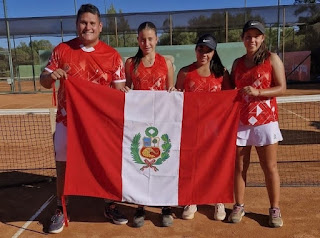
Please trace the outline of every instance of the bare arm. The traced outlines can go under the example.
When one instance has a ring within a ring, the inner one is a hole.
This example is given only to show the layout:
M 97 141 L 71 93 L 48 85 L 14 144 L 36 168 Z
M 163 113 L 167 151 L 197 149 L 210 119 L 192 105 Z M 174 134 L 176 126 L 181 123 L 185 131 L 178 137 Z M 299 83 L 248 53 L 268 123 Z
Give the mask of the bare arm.
M 67 79 L 67 73 L 63 70 L 59 68 L 51 72 L 47 71 L 46 69 L 41 73 L 40 78 L 40 84 L 45 88 L 50 89 L 52 86 L 52 82 L 58 80 L 63 79 Z
M 173 81 L 174 73 L 173 65 L 171 61 L 172 60 L 170 60 L 166 58 L 166 62 L 168 70 L 167 79 L 168 79 L 167 82 L 167 88 L 170 93 L 170 91 L 174 91 L 176 90 L 174 86 L 174 79 Z
M 234 71 L 237 65 L 239 58 L 237 58 L 233 63 L 231 71 L 230 80 L 230 84 L 231 88 L 235 89 L 234 88 L 236 87 L 235 82 L 235 78 Z
M 243 88 L 243 92 L 249 95 L 256 96 L 271 97 L 275 97 L 283 95 L 286 89 L 286 80 L 284 66 L 279 56 L 274 53 L 271 53 L 270 58 L 271 63 L 272 67 L 272 74 L 274 81 L 274 86 L 266 89 L 256 89 L 250 86 L 246 87 Z
M 178 73 L 177 77 L 176 84 L 175 86 L 178 91 L 183 91 L 184 89 L 184 83 L 187 73 L 188 66 L 181 68 Z
M 125 86 L 121 89 L 119 90 L 126 92 L 128 92 L 132 87 L 132 80 L 130 71 L 130 67 L 132 62 L 132 58 L 128 58 L 125 63 L 125 69 L 126 81 Z

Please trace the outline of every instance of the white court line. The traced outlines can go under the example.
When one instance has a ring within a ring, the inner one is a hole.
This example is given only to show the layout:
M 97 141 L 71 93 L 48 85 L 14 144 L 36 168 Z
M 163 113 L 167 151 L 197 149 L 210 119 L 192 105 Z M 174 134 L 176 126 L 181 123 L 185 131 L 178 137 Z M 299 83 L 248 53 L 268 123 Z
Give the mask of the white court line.
M 54 199 L 55 195 L 52 195 L 40 208 L 24 225 L 12 236 L 12 238 L 16 238 L 20 236 L 22 233 L 34 220 L 50 203 L 53 199 Z

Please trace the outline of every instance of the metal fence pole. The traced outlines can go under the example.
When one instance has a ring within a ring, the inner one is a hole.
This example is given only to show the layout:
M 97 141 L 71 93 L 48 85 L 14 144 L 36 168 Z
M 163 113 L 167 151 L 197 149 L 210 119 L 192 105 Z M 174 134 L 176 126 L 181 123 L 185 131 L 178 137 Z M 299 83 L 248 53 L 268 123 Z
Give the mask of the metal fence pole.
M 34 90 L 36 93 L 36 86 L 35 71 L 34 56 L 33 51 L 33 47 L 32 38 L 30 34 L 30 40 L 31 56 L 32 64 L 32 68 L 33 82 Z
M 11 91 L 14 92 L 15 90 L 15 82 L 13 68 L 12 54 L 11 49 L 10 35 L 9 22 L 7 18 L 7 16 L 6 1 L 4 0 L 3 1 L 4 15 L 6 26 L 7 41 L 8 47 L 8 59 L 9 63 L 10 77 L 11 78 L 10 83 L 11 81 L 10 87 L 11 85 Z
M 172 20 L 172 16 L 170 13 L 169 17 L 169 21 L 170 33 L 170 45 L 173 45 L 173 33 Z
M 283 8 L 283 28 L 282 41 L 283 45 L 282 43 L 282 60 L 284 64 L 285 58 L 285 8 Z
M 278 0 L 278 21 L 277 36 L 277 53 L 279 56 L 280 50 L 280 0 Z
M 225 41 L 227 44 L 228 40 L 228 11 L 226 11 L 225 14 Z

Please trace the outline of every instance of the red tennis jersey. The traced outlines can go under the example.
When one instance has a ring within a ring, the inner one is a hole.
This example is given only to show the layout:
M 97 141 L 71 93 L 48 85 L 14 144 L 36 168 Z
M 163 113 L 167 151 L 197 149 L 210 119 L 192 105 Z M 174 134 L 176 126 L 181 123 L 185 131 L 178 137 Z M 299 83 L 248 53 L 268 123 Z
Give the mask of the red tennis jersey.
M 258 97 L 245 95 L 242 99 L 240 114 L 240 120 L 242 124 L 247 125 L 261 125 L 276 121 L 278 121 L 278 112 L 277 105 L 275 97 L 267 98 L 269 97 Z M 235 84 L 238 89 L 242 88 L 246 86 L 251 86 L 257 89 L 264 89 L 272 87 L 274 84 L 272 73 L 272 68 L 270 60 L 270 55 L 262 64 L 249 68 L 247 68 L 245 64 L 245 58 L 243 55 L 238 61 L 236 66 L 234 70 L 234 74 Z
M 78 79 L 87 80 L 99 84 L 111 87 L 111 82 L 121 82 L 125 81 L 125 75 L 123 62 L 119 53 L 114 49 L 100 40 L 94 47 L 86 48 L 82 45 L 79 39 L 76 38 L 64 43 L 60 43 L 53 51 L 50 59 L 45 69 L 50 72 L 60 68 L 67 72 L 67 74 Z M 57 98 L 58 100 L 58 107 L 56 121 L 61 122 L 67 126 L 66 100 L 64 80 L 60 80 L 60 85 Z
M 133 60 L 131 61 L 130 68 L 130 73 L 133 85 L 133 89 L 136 90 L 167 90 L 167 80 L 168 70 L 165 58 L 159 54 L 157 52 L 155 56 L 155 60 L 154 64 L 150 67 L 145 67 L 143 63 L 141 61 L 136 71 L 134 71 L 134 64 Z
M 185 78 L 184 83 L 184 88 L 186 92 L 216 92 L 221 91 L 222 86 L 223 76 L 216 78 L 214 74 L 209 75 L 211 76 L 206 77 L 199 75 L 197 71 L 196 62 L 188 66 L 188 71 Z

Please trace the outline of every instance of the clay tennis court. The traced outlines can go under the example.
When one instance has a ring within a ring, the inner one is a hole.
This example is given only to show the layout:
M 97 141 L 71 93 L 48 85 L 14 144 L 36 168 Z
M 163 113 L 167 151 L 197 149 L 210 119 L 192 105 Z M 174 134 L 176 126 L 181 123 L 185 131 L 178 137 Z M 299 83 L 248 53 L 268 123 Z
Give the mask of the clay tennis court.
M 103 207 L 104 203 L 102 199 L 83 197 L 72 197 L 70 203 L 70 211 L 71 221 L 68 228 L 65 228 L 63 232 L 53 236 L 60 237 L 260 237 L 286 237 L 303 238 L 320 237 L 320 187 L 316 186 L 304 187 L 281 187 L 281 208 L 284 224 L 283 228 L 275 229 L 268 227 L 268 211 L 269 203 L 265 187 L 248 187 L 246 193 L 246 214 L 240 224 L 232 224 L 213 220 L 213 205 L 203 205 L 198 207 L 199 211 L 194 220 L 186 221 L 181 219 L 182 208 L 173 208 L 176 218 L 172 227 L 166 228 L 161 227 L 159 208 L 148 207 L 145 225 L 141 228 L 132 228 L 132 221 L 136 206 L 129 204 L 121 204 L 119 209 L 129 217 L 129 224 L 122 226 L 113 225 L 103 217 Z M 0 197 L 1 201 L 0 212 L 0 237 L 44 237 L 50 217 L 55 208 L 55 181 L 25 186 L 0 188 Z M 51 100 L 52 95 L 48 93 L 35 94 L 0 95 L 0 109 L 26 108 L 52 108 Z M 320 180 L 319 161 L 317 165 L 311 163 L 310 168 L 302 167 L 300 171 L 290 174 L 290 168 L 289 164 L 279 165 L 280 176 L 287 176 L 291 178 L 304 178 L 311 173 L 315 180 Z M 286 95 L 320 94 L 319 85 L 304 89 L 289 89 Z M 311 149 L 310 145 L 301 145 L 302 154 L 307 158 Z M 256 172 L 247 175 L 262 178 L 260 172 Z M 227 215 L 231 212 L 232 204 L 226 204 Z M 293 146 L 289 143 L 281 146 L 289 147 L 284 150 L 291 151 Z M 312 127 L 308 131 L 320 133 L 317 128 Z M 319 148 L 319 143 L 310 142 L 312 147 Z M 48 161 L 48 167 L 52 166 L 52 161 Z M 313 108 L 319 112 L 319 103 L 317 108 Z M 252 166 L 259 168 L 258 163 Z M 290 158 L 295 161 L 300 158 Z M 290 139 L 295 135 L 289 135 Z M 315 157 L 320 158 L 317 153 Z

